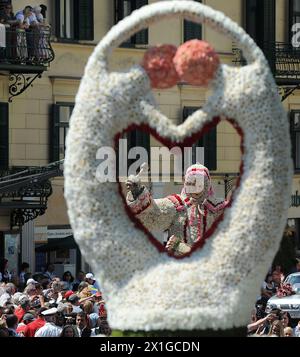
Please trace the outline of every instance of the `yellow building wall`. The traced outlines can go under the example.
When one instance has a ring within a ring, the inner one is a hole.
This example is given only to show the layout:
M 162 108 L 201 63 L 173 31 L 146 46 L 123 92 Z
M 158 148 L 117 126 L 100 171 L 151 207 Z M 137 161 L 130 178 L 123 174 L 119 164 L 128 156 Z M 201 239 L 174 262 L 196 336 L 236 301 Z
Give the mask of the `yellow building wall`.
M 42 78 L 36 80 L 31 88 L 21 95 L 15 98 L 10 106 L 10 165 L 46 165 L 49 161 L 49 111 L 52 104 L 58 102 L 73 102 L 88 59 L 97 44 L 114 24 L 114 9 L 112 0 L 98 0 L 94 2 L 95 8 L 94 12 L 95 38 L 93 42 L 85 41 L 78 43 L 52 43 L 56 58 Z M 210 95 L 206 89 L 189 86 L 177 86 L 167 90 L 154 92 L 159 109 L 175 123 L 180 124 L 182 116 L 182 110 L 184 106 L 202 106 Z M 238 173 L 241 159 L 240 144 L 240 138 L 231 125 L 226 122 L 221 122 L 217 129 L 217 173 Z M 149 28 L 149 45 L 169 43 L 179 46 L 183 41 L 183 21 L 178 18 L 157 23 Z M 46 214 L 36 220 L 36 225 L 68 224 L 65 203 L 63 197 L 63 182 L 60 178 L 54 181 L 54 195 L 49 199 L 49 207 Z M 110 60 L 110 70 L 118 70 L 127 68 L 141 61 L 145 50 L 135 49 L 118 48 L 114 50 Z M 232 65 L 232 42 L 229 38 L 219 34 L 203 25 L 203 38 L 212 44 L 219 53 L 222 62 Z M 239 24 L 243 26 L 243 11 L 242 0 L 204 0 L 203 3 L 223 12 Z M 285 25 L 287 14 L 286 0 L 276 0 L 276 18 L 277 22 L 276 35 L 277 42 L 286 40 Z M 296 91 L 294 95 L 288 98 L 284 103 L 287 110 L 294 109 L 300 109 L 300 91 Z M 8 97 L 8 81 L 6 77 L 0 77 L 0 100 L 7 101 Z M 42 2 L 48 6 L 47 19 L 54 26 L 52 1 L 47 0 Z M 28 4 L 26 0 L 14 0 L 13 4 L 16 11 Z M 171 193 L 173 189 L 173 184 L 166 185 L 166 193 Z M 151 140 L 153 146 L 160 145 L 155 141 Z M 150 0 L 150 4 L 158 0 Z

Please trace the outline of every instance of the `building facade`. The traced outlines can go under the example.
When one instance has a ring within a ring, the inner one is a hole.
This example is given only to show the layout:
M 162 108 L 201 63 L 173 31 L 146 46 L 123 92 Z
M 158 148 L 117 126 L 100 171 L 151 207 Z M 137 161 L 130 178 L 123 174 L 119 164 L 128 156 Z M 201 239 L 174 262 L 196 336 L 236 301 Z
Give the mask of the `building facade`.
M 20 224 L 12 218 L 18 209 L 19 215 L 26 214 L 25 203 L 31 200 L 25 195 L 20 198 L 20 194 L 2 196 L 0 203 L 0 255 L 10 258 L 10 266 L 17 269 L 19 261 L 28 261 L 33 270 L 41 270 L 47 262 L 62 264 L 74 273 L 80 269 L 87 269 L 76 248 L 72 245 L 55 250 L 35 251 L 41 244 L 48 244 L 53 239 L 63 239 L 72 235 L 64 197 L 64 175 L 53 172 L 50 165 L 64 159 L 65 139 L 78 87 L 88 59 L 97 44 L 113 25 L 139 7 L 158 0 L 56 0 L 44 0 L 46 20 L 51 26 L 51 45 L 55 58 L 37 73 L 37 66 L 46 63 L 18 63 L 17 68 L 13 60 L 0 62 L 0 162 L 2 172 L 10 175 L 18 169 L 35 168 L 34 175 L 40 175 L 38 168 L 43 167 L 49 174 L 40 178 L 46 198 L 47 209 L 40 211 L 34 219 L 26 219 Z M 272 0 L 232 0 L 228 2 L 217 0 L 202 0 L 203 3 L 223 12 L 247 30 L 264 50 L 270 60 L 270 64 L 282 93 L 287 96 L 283 103 L 290 116 L 295 170 L 293 185 L 293 199 L 289 213 L 289 224 L 295 227 L 298 248 L 300 249 L 300 92 L 297 88 L 298 73 L 279 72 L 286 64 L 281 63 L 284 51 L 286 58 L 292 42 L 291 25 L 300 15 L 300 1 Z M 177 46 L 190 39 L 196 38 L 205 40 L 212 44 L 218 53 L 222 62 L 231 65 L 243 65 L 242 60 L 234 43 L 228 38 L 217 33 L 210 28 L 179 19 L 170 19 L 156 24 L 137 34 L 113 51 L 110 61 L 111 70 L 120 70 L 140 62 L 146 49 L 152 45 L 169 43 Z M 204 147 L 204 162 L 211 170 L 214 188 L 218 196 L 224 198 L 235 183 L 238 176 L 242 157 L 240 146 L 241 138 L 229 122 L 221 121 L 216 128 L 211 129 L 197 145 Z M 161 112 L 176 124 L 180 124 L 191 113 L 205 103 L 211 93 L 206 89 L 180 83 L 171 89 L 153 91 Z M 139 144 L 148 148 L 162 146 L 157 140 L 144 132 L 136 131 L 127 136 L 130 147 Z M 152 183 L 153 194 L 157 197 L 180 191 L 180 184 Z M 20 94 L 24 86 L 16 84 L 17 75 L 26 73 L 26 83 L 38 75 L 29 87 Z M 25 0 L 11 0 L 15 12 L 28 5 Z M 51 192 L 47 192 L 46 178 L 51 184 Z M 22 201 L 16 205 L 15 196 Z M 298 56 L 294 52 L 295 62 Z

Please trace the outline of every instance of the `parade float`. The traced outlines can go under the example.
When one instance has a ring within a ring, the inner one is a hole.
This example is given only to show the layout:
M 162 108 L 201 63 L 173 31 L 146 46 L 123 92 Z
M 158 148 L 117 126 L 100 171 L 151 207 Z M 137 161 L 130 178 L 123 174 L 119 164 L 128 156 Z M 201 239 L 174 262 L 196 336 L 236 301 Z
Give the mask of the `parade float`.
M 290 197 L 292 170 L 288 120 L 282 105 L 268 64 L 262 52 L 244 30 L 222 13 L 202 4 L 186 1 L 163 1 L 146 6 L 136 11 L 113 27 L 96 47 L 88 62 L 77 96 L 68 134 L 65 167 L 65 195 L 74 236 L 85 258 L 89 262 L 101 284 L 108 311 L 108 320 L 112 328 L 121 335 L 140 336 L 246 336 L 246 326 L 262 281 L 278 249 L 286 223 Z M 180 145 L 195 140 L 209 126 L 223 119 L 232 121 L 242 137 L 243 151 L 240 182 L 228 207 L 203 244 L 196 244 L 188 255 L 174 257 L 153 241 L 147 229 L 130 210 L 120 189 L 120 184 L 115 182 L 100 182 L 97 176 L 97 152 L 100 147 L 114 147 L 119 134 L 133 127 L 141 127 L 155 135 L 165 146 Z M 239 68 L 220 63 L 217 56 L 206 43 L 185 44 L 178 48 L 157 47 L 146 54 L 143 63 L 122 71 L 109 71 L 109 61 L 112 50 L 142 29 L 170 18 L 180 18 L 203 24 L 230 38 L 243 52 L 247 65 Z M 182 124 L 177 126 L 161 113 L 153 95 L 153 88 L 167 88 L 176 84 L 179 79 L 197 85 L 208 85 L 212 92 L 204 106 L 193 114 Z M 151 62 L 158 55 L 161 61 Z

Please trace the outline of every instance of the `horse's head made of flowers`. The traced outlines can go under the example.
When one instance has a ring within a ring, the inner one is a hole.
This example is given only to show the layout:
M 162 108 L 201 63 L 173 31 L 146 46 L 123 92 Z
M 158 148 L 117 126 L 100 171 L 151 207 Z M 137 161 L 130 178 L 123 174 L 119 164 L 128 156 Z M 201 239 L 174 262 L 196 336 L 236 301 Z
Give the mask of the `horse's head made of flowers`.
M 70 220 L 77 241 L 85 258 L 89 262 L 100 281 L 107 306 L 109 323 L 113 328 L 122 330 L 163 330 L 224 329 L 242 326 L 247 323 L 261 283 L 278 248 L 286 222 L 292 174 L 288 120 L 280 101 L 275 83 L 263 54 L 250 37 L 242 29 L 223 14 L 201 4 L 188 1 L 164 1 L 141 8 L 112 28 L 96 48 L 88 63 L 77 96 L 68 134 L 65 167 L 65 192 Z M 164 137 L 178 143 L 197 132 L 216 117 L 234 118 L 244 134 L 243 172 L 240 187 L 236 190 L 232 207 L 225 212 L 224 218 L 202 250 L 196 250 L 192 256 L 182 260 L 171 259 L 165 254 L 161 254 L 148 240 L 146 236 L 127 215 L 116 183 L 100 183 L 96 177 L 97 166 L 96 153 L 100 146 L 113 147 L 115 135 L 132 125 L 144 124 Z M 206 25 L 230 37 L 243 52 L 248 64 L 240 69 L 220 63 L 212 83 L 212 94 L 203 107 L 190 116 L 183 124 L 177 126 L 161 113 L 155 103 L 148 75 L 141 66 L 135 66 L 124 72 L 108 72 L 108 58 L 112 50 L 141 29 L 169 17 L 179 17 Z

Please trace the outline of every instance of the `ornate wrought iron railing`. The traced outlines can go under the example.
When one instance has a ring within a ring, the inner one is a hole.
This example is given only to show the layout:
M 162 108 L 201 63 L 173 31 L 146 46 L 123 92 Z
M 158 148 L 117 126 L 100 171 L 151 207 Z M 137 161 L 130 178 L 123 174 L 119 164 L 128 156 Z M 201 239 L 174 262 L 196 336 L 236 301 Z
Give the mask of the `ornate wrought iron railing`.
M 282 100 L 283 101 L 296 90 L 300 88 L 300 48 L 294 48 L 291 43 L 276 42 L 274 43 L 265 43 L 262 49 L 265 55 L 269 62 L 269 64 L 275 79 L 278 86 L 278 90 Z M 238 48 L 234 47 L 232 50 L 234 57 L 233 63 L 243 66 L 247 64 L 242 54 L 242 51 Z
M 295 48 L 289 43 L 275 42 L 277 43 L 265 43 L 262 49 L 265 55 L 269 62 L 271 68 L 273 72 L 274 76 L 277 81 L 282 83 L 287 80 L 300 80 L 300 48 Z M 235 57 L 233 63 L 241 65 L 245 65 L 246 63 L 245 59 L 243 58 L 241 50 L 237 48 L 233 48 L 233 53 Z
M 11 227 L 19 227 L 45 213 L 47 208 L 47 202 L 52 193 L 52 186 L 50 180 L 51 178 L 58 177 L 63 175 L 63 161 L 59 161 L 44 167 L 16 167 L 0 173 L 0 209 L 10 210 L 11 218 Z
M 50 42 L 51 35 L 50 28 L 46 26 L 40 26 L 39 28 L 34 30 L 14 29 L 1 27 L 0 31 L 2 31 L 2 47 L 0 47 L 0 65 L 6 64 L 40 66 L 47 66 L 55 59 L 55 55 Z

